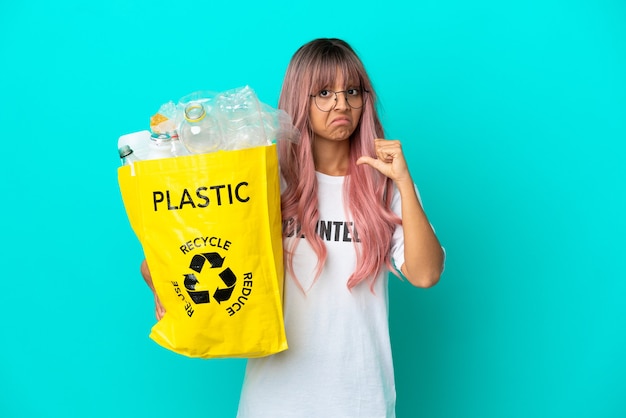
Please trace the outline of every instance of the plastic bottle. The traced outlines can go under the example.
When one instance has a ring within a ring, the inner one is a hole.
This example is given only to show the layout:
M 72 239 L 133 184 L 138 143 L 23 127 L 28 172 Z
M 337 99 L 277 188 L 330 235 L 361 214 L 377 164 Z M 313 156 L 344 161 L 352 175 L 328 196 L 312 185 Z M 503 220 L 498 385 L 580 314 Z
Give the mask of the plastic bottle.
M 138 160 L 143 160 L 147 159 L 151 150 L 151 139 L 150 141 L 151 132 L 147 130 L 140 131 L 127 134 L 123 135 L 119 137 L 118 142 L 118 149 L 122 148 L 124 145 L 128 145 L 132 149 L 134 154 Z
M 173 131 L 169 133 L 171 140 L 171 152 L 174 157 L 182 156 L 186 155 L 190 155 L 189 151 L 185 148 L 180 139 L 177 131 Z
M 122 167 L 127 165 L 131 167 L 131 175 L 134 175 L 134 164 L 140 160 L 129 145 L 122 145 L 118 150 L 121 161 Z
M 157 159 L 168 158 L 173 157 L 171 146 L 171 136 L 167 133 L 152 133 L 150 139 L 150 147 L 148 155 L 145 159 Z
M 220 115 L 225 122 L 223 128 L 223 149 L 240 149 L 267 144 L 266 135 L 264 128 L 261 111 L 261 106 L 254 92 L 250 87 L 246 87 L 229 90 L 218 94 L 215 98 L 216 107 Z
M 123 145 L 122 147 L 118 149 L 119 154 L 121 161 L 122 166 L 127 165 L 131 165 L 136 162 L 140 160 L 139 159 L 134 152 L 132 148 L 128 145 Z
M 179 130 L 180 139 L 185 148 L 192 154 L 198 154 L 212 152 L 221 149 L 222 138 L 219 123 L 215 116 L 210 114 L 210 108 L 208 103 L 196 102 L 191 102 L 184 107 L 184 118 L 181 122 Z

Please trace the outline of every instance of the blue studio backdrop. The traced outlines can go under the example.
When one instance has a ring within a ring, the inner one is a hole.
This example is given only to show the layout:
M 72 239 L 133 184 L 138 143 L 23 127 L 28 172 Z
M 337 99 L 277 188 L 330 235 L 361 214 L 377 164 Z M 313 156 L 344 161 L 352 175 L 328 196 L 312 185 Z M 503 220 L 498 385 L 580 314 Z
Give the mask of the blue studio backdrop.
M 318 37 L 340 37 L 351 43 L 363 59 L 381 99 L 381 114 L 389 138 L 401 139 L 428 215 L 448 253 L 447 267 L 438 286 L 424 291 L 392 278 L 390 315 L 400 418 L 487 418 L 570 417 L 617 418 L 626 416 L 626 268 L 625 264 L 626 38 L 626 3 L 618 0 L 467 1 L 457 0 L 400 2 L 346 1 L 331 5 L 319 2 L 173 2 L 144 0 L 93 2 L 3 1 L 0 6 L 0 123 L 4 140 L 4 160 L 0 167 L 2 207 L 0 406 L 0 417 L 234 417 L 246 360 L 198 360 L 170 353 L 147 338 L 154 319 L 152 296 L 138 273 L 142 252 L 126 218 L 117 183 L 117 137 L 145 128 L 161 104 L 200 89 L 219 91 L 250 84 L 262 101 L 275 107 L 286 65 L 299 45 Z

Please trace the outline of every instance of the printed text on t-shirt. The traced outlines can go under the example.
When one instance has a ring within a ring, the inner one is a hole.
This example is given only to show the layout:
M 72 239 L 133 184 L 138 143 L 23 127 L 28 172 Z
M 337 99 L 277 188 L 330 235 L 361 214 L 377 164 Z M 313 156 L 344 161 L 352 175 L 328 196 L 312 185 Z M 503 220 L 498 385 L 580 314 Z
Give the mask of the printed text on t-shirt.
M 322 240 L 340 242 L 361 242 L 352 221 L 331 221 L 319 220 L 316 225 L 315 233 L 319 235 Z M 294 219 L 290 217 L 290 219 L 283 221 L 283 234 L 287 237 L 291 237 L 295 234 L 299 235 L 300 238 L 304 238 L 304 234 L 301 231 L 301 224 L 296 225 Z

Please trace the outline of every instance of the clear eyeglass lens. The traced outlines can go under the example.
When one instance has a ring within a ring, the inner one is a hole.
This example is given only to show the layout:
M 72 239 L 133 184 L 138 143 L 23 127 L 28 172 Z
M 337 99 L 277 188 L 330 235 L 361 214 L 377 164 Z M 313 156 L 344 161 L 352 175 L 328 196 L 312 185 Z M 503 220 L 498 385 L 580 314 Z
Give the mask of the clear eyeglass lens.
M 335 106 L 338 99 L 337 95 L 343 95 L 350 107 L 354 109 L 362 108 L 363 104 L 363 95 L 361 89 L 357 88 L 352 88 L 339 92 L 335 92 L 328 90 L 323 90 L 313 97 L 318 108 L 323 111 L 331 111 Z

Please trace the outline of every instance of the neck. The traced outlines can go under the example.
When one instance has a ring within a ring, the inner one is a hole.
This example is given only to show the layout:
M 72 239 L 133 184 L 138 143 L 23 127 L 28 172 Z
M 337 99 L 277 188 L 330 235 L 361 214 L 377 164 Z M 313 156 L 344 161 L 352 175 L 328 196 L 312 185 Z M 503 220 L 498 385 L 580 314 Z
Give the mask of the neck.
M 349 140 L 341 141 L 331 141 L 315 139 L 313 146 L 313 154 L 316 171 L 332 176 L 343 176 L 347 174 L 349 164 L 350 144 Z

